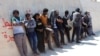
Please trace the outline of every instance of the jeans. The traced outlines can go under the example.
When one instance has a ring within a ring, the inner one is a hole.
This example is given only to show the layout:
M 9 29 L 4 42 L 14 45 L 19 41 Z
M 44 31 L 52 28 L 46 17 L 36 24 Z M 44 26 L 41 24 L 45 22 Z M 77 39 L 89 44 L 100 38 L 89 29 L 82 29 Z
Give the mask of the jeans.
M 61 46 L 60 45 L 59 37 L 58 30 L 57 28 L 53 28 L 54 34 L 54 40 L 57 47 Z
M 36 32 L 28 32 L 27 35 L 29 39 L 30 44 L 35 54 L 37 51 L 37 37 Z

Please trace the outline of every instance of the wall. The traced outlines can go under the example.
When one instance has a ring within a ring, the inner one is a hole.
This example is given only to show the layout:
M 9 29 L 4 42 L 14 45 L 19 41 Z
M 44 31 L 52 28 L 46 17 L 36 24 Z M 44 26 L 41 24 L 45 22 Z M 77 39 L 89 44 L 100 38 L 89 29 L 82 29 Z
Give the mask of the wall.
M 93 25 L 93 28 L 95 32 L 100 31 L 100 2 L 96 2 L 95 0 L 80 0 L 82 5 L 83 10 L 85 11 L 89 11 L 91 13 Z
M 55 9 L 55 10 L 59 10 L 60 11 L 60 15 L 63 16 L 65 10 L 70 10 L 70 12 L 74 10 L 78 7 L 85 11 L 86 10 L 90 11 L 93 18 L 94 31 L 96 31 L 100 30 L 99 28 L 100 28 L 98 25 L 100 24 L 99 20 L 100 21 L 99 17 L 100 19 L 99 13 L 100 9 L 99 11 L 100 7 L 99 9 L 99 3 L 92 2 L 89 0 L 81 0 L 81 2 L 80 4 L 80 0 L 0 0 L 1 1 L 0 4 L 0 56 L 20 56 L 17 48 L 13 39 L 12 29 L 11 24 L 9 21 L 12 15 L 13 14 L 11 14 L 14 9 L 18 9 L 20 12 L 20 16 L 24 17 L 24 14 L 28 11 L 30 11 L 33 15 L 36 11 L 37 12 L 41 13 L 43 8 L 47 8 L 51 11 L 48 12 L 50 12 Z M 28 45 L 28 54 L 32 53 L 30 49 L 29 43 Z M 27 42 L 28 44 L 28 41 Z

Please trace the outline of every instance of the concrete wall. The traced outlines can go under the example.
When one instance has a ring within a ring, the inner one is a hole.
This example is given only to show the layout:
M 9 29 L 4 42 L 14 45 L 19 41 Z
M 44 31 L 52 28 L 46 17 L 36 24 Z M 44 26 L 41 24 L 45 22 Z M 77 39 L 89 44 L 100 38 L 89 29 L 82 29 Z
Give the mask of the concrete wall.
M 80 0 L 82 5 L 83 10 L 85 11 L 89 11 L 91 13 L 93 25 L 93 28 L 95 32 L 98 31 L 100 31 L 100 2 L 96 2 L 96 0 Z
M 78 7 L 82 9 L 83 6 L 84 11 L 86 10 L 90 11 L 93 18 L 94 31 L 100 30 L 99 28 L 100 28 L 98 25 L 100 24 L 99 19 L 100 21 L 99 17 L 100 19 L 99 13 L 100 9 L 99 11 L 99 3 L 92 2 L 89 0 L 81 0 L 81 3 L 80 0 L 49 0 L 51 1 L 47 0 L 0 0 L 1 1 L 0 4 L 0 56 L 20 56 L 18 50 L 12 37 L 13 37 L 12 31 L 13 30 L 8 28 L 11 28 L 9 20 L 11 18 L 12 14 L 11 14 L 14 9 L 18 9 L 20 12 L 20 16 L 24 17 L 24 13 L 25 15 L 26 11 L 30 11 L 33 15 L 36 11 L 37 12 L 41 13 L 43 8 L 48 8 L 50 11 L 49 12 L 54 9 L 58 10 L 60 11 L 60 15 L 63 16 L 65 10 L 70 10 L 70 12 L 74 10 Z M 28 54 L 32 53 L 30 48 L 29 43 L 28 46 Z M 10 25 L 5 25 L 8 24 Z M 82 2 L 82 6 L 81 4 Z M 92 3 L 92 7 L 91 5 Z M 28 41 L 26 42 L 28 43 Z

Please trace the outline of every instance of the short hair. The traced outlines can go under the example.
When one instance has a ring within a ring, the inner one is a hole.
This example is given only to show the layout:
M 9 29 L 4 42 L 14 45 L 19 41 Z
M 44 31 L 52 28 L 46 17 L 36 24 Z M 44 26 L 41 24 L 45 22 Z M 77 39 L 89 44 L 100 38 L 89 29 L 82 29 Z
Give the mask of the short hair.
M 69 11 L 67 10 L 66 9 L 65 14 L 69 14 Z
M 80 12 L 80 8 L 77 8 L 76 11 L 79 12 Z
M 35 13 L 33 16 L 34 19 L 36 19 L 36 16 L 40 16 L 40 14 L 39 13 Z
M 87 15 L 89 12 L 86 11 L 84 14 Z
M 48 12 L 48 10 L 49 9 L 45 8 L 44 7 L 43 12 Z
M 13 13 L 14 15 L 15 13 L 19 14 L 19 11 L 18 10 L 14 10 Z
M 27 17 L 31 15 L 28 13 L 24 15 L 26 16 L 24 17 Z

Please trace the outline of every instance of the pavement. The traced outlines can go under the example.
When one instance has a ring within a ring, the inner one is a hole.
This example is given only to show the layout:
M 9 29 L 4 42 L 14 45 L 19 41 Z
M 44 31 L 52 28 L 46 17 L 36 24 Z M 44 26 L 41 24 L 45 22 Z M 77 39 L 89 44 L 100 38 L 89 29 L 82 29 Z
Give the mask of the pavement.
M 96 36 L 91 36 L 81 41 L 82 42 L 78 44 L 76 43 L 70 43 L 66 45 L 64 45 L 62 49 L 58 48 L 53 48 L 56 50 L 53 51 L 47 50 L 46 53 L 41 54 L 40 56 L 100 56 L 100 32 L 96 32 Z

